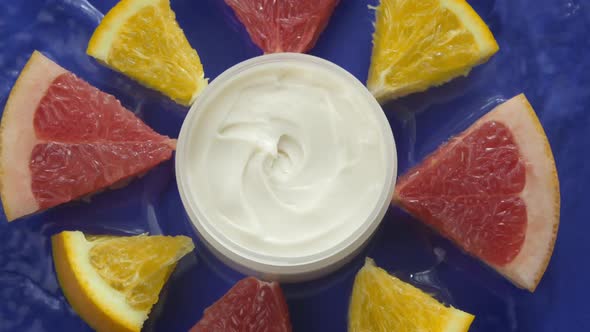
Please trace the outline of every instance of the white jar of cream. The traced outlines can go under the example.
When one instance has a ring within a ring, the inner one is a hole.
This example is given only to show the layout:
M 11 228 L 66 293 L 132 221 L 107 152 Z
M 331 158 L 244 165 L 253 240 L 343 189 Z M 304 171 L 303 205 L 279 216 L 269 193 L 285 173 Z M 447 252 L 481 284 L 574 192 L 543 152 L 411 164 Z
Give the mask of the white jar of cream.
M 332 63 L 310 55 L 283 53 L 262 56 L 243 62 L 229 69 L 213 81 L 198 98 L 186 117 L 179 137 L 176 156 L 177 183 L 183 204 L 199 235 L 213 252 L 229 265 L 244 273 L 281 281 L 300 281 L 321 276 L 341 266 L 360 250 L 376 229 L 390 203 L 397 171 L 396 149 L 390 126 L 380 106 L 363 85 L 345 70 Z

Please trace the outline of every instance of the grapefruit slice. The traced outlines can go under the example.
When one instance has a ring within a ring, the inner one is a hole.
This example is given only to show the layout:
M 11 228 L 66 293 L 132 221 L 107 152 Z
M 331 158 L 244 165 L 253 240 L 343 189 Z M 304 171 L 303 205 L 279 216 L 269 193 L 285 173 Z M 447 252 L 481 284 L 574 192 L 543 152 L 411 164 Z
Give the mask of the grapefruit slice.
M 254 43 L 266 53 L 289 52 L 306 52 L 314 46 L 321 33 L 325 28 L 331 16 L 334 9 L 338 4 L 340 0 L 255 0 L 251 1 L 233 0 L 225 0 L 245 27 Z
M 5 107 L 0 128 L 0 192 L 6 217 L 10 221 L 23 216 L 64 203 L 107 187 L 144 172 L 170 158 L 175 147 L 175 140 L 156 133 L 131 112 L 125 109 L 115 97 L 100 91 L 35 51 L 22 71 L 12 90 Z
M 429 156 L 419 165 L 400 178 L 394 194 L 394 201 L 404 209 L 459 245 L 462 249 L 483 261 L 520 287 L 533 291 L 544 273 L 552 253 L 559 222 L 560 197 L 557 173 L 551 149 L 543 129 L 534 111 L 525 96 L 521 94 L 500 105 L 476 122 L 468 129 L 451 140 Z
M 205 310 L 203 317 L 196 325 L 191 328 L 190 332 L 234 331 L 247 332 L 256 332 L 260 331 L 273 332 L 292 332 L 287 304 L 279 284 L 275 282 L 270 283 L 258 280 L 250 276 L 240 281 L 235 285 L 221 298 Z

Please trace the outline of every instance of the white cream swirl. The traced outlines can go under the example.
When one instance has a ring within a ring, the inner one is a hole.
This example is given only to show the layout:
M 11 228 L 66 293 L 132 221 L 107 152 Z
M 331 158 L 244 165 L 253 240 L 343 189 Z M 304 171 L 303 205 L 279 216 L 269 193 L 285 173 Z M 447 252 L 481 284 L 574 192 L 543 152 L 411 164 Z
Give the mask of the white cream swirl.
M 332 247 L 353 234 L 367 219 L 376 206 L 385 184 L 387 174 L 385 156 L 386 138 L 373 107 L 364 92 L 337 73 L 311 65 L 300 63 L 273 63 L 248 69 L 228 81 L 200 107 L 200 113 L 190 135 L 191 152 L 188 175 L 196 205 L 207 220 L 222 234 L 234 243 L 257 253 L 285 257 L 293 257 L 317 253 Z

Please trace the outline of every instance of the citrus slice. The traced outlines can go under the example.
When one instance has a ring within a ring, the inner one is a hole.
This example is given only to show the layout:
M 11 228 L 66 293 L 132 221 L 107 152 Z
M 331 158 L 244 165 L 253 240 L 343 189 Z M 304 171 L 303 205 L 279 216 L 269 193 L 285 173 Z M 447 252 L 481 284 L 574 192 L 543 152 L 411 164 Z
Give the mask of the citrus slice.
M 264 282 L 252 277 L 248 277 L 239 281 L 221 298 L 205 310 L 203 317 L 189 332 L 233 331 L 248 332 L 264 331 L 269 332 L 292 332 L 287 303 L 279 284 L 275 282 Z
M 193 240 L 184 236 L 152 236 L 142 235 L 130 237 L 102 236 L 87 236 L 77 231 L 65 231 L 52 237 L 53 258 L 58 279 L 65 297 L 76 312 L 95 330 L 112 332 L 127 331 L 140 331 L 152 307 L 158 300 L 159 293 L 180 259 L 194 249 Z
M 368 88 L 380 102 L 425 90 L 432 86 L 440 85 L 456 77 L 468 74 L 471 68 L 488 60 L 499 48 L 492 34 L 484 22 L 465 0 L 382 0 L 376 11 L 375 32 L 373 38 L 373 49 L 367 84 Z
M 558 228 L 560 203 L 559 182 L 551 149 L 543 129 L 534 111 L 525 96 L 521 94 L 500 105 L 477 121 L 465 131 L 452 139 L 399 179 L 394 195 L 394 201 L 407 211 L 459 245 L 462 249 L 480 259 L 498 271 L 518 286 L 533 291 L 542 277 L 552 254 Z
M 156 90 L 171 98 L 182 105 L 190 105 L 201 91 L 207 84 L 200 59 L 196 51 L 191 47 L 182 30 L 176 21 L 175 15 L 170 6 L 169 0 L 122 0 L 108 12 L 94 32 L 88 44 L 87 54 L 95 58 L 107 66 L 128 76 L 146 86 Z
M 10 221 L 23 216 L 58 205 L 107 188 L 144 172 L 171 157 L 175 147 L 176 141 L 155 132 L 132 113 L 124 108 L 115 97 L 100 91 L 35 51 L 22 71 L 10 94 L 3 113 L 0 131 L 0 192 L 6 217 Z
M 240 0 L 224 0 L 233 9 L 237 17 L 244 25 L 254 43 L 266 53 L 287 52 L 307 52 L 315 45 L 320 35 L 325 28 L 339 0 L 283 0 L 279 1 L 257 0 L 244 1 Z
M 455 332 L 468 331 L 475 316 L 454 308 L 445 306 L 419 289 L 398 279 L 384 270 L 376 266 L 372 259 L 367 258 L 364 266 L 357 274 L 355 278 L 349 310 L 349 332 L 380 332 L 401 331 Z

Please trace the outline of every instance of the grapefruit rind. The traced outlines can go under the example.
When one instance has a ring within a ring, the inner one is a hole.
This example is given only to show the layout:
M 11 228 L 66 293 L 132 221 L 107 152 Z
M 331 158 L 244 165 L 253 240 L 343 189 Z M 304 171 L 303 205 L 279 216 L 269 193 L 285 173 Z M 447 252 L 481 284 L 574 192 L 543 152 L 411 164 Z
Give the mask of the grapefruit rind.
M 98 331 L 127 332 L 140 331 L 143 323 L 147 318 L 147 312 L 137 310 L 126 304 L 125 295 L 114 290 L 100 276 L 92 266 L 88 258 L 91 245 L 86 239 L 83 233 L 77 232 L 63 232 L 52 237 L 52 245 L 55 268 L 59 283 L 66 298 L 75 311 L 94 329 Z
M 168 0 L 121 0 L 106 14 L 95 30 L 89 41 L 87 48 L 86 53 L 94 58 L 104 65 L 115 70 L 120 71 L 109 64 L 109 56 L 113 43 L 117 38 L 119 32 L 126 22 L 144 8 L 151 6 L 156 7 L 163 1 L 170 1 Z M 189 100 L 181 100 L 168 96 L 180 104 L 190 107 L 202 90 L 207 86 L 208 82 L 203 73 L 201 75 L 198 79 L 196 88 Z M 135 80 L 151 89 L 158 90 L 156 87 L 135 77 L 130 77 Z M 183 33 L 183 37 L 187 44 L 189 43 Z M 167 94 L 163 91 L 159 91 L 165 94 Z
M 527 227 L 524 243 L 519 253 L 512 262 L 504 266 L 491 266 L 518 286 L 534 292 L 547 267 L 553 251 L 560 220 L 560 196 L 558 175 L 552 151 L 544 130 L 535 112 L 524 94 L 520 94 L 501 105 L 480 120 L 482 122 L 493 120 L 504 123 L 512 132 L 517 145 L 526 162 L 527 171 L 525 188 L 520 196 L 527 204 Z
M 0 193 L 5 214 L 8 221 L 36 212 L 39 206 L 31 190 L 31 174 L 29 166 L 30 154 L 37 141 L 33 125 L 33 118 L 38 105 L 55 78 L 67 71 L 44 56 L 38 51 L 34 51 L 19 76 L 8 98 L 2 117 L 0 128 Z
M 560 215 L 560 199 L 559 182 L 553 154 L 545 132 L 535 112 L 524 94 L 520 94 L 500 105 L 481 118 L 468 129 L 456 137 L 463 137 L 485 123 L 491 121 L 499 122 L 506 126 L 512 132 L 516 144 L 526 165 L 526 181 L 524 189 L 519 195 L 527 205 L 527 225 L 524 242 L 517 256 L 510 262 L 503 266 L 486 263 L 508 279 L 517 286 L 533 292 L 540 281 L 547 267 L 553 251 L 559 225 Z M 393 202 L 403 208 L 403 201 L 397 196 L 405 184 L 400 183 L 395 192 Z M 449 143 L 449 149 L 461 141 L 455 138 L 454 143 Z M 431 160 L 427 167 L 435 167 L 436 160 Z

